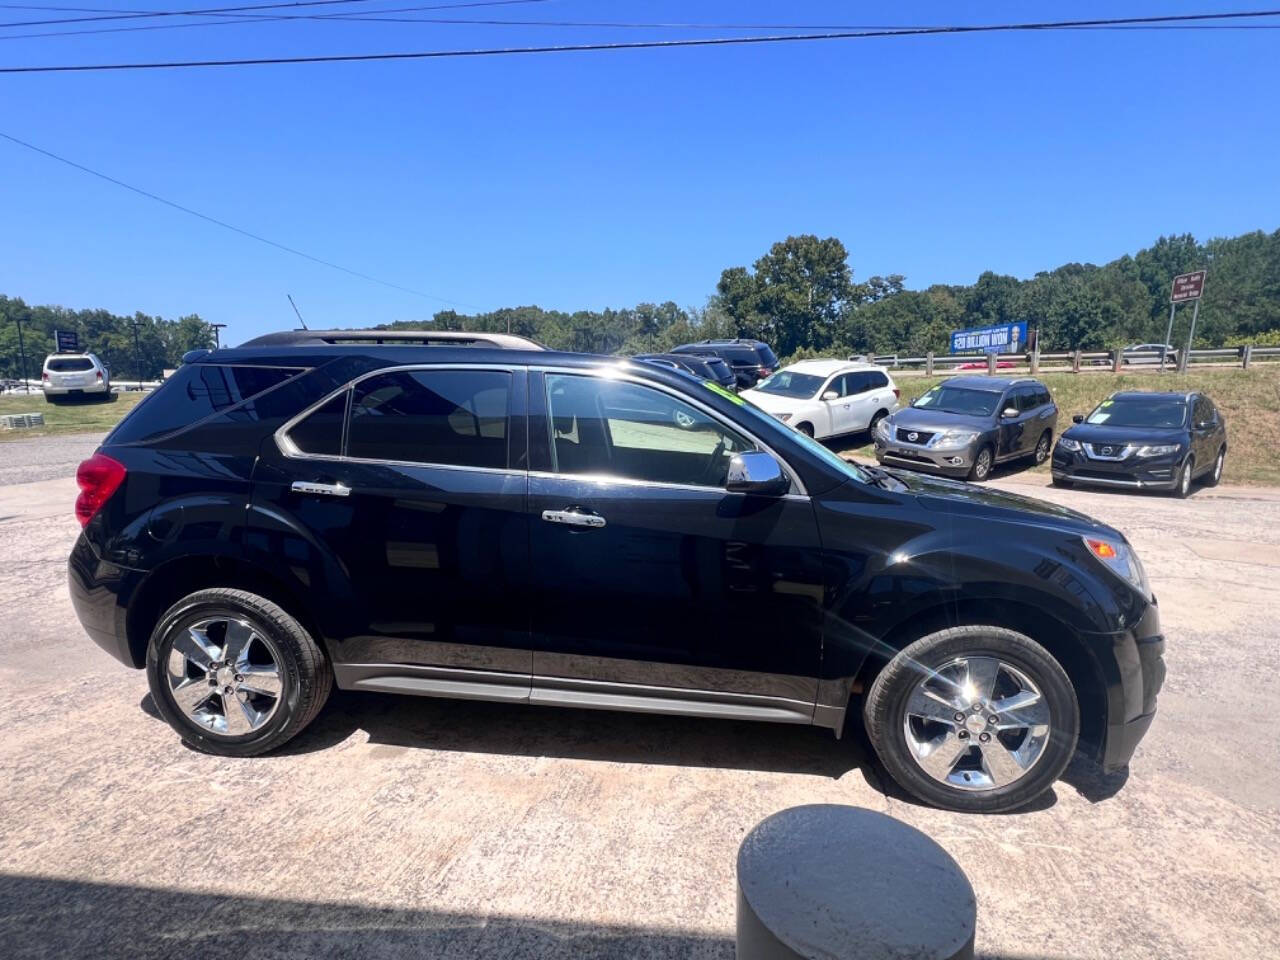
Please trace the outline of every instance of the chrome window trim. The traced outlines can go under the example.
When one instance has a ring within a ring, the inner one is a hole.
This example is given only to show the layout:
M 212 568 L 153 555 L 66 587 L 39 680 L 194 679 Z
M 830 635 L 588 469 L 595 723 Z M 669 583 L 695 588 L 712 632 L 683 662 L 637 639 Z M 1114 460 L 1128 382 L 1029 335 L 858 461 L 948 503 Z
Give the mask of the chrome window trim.
M 289 459 L 336 463 L 374 464 L 483 472 L 517 476 L 577 477 L 594 482 L 627 483 L 669 488 L 727 492 L 723 487 L 667 484 L 611 476 L 551 473 L 505 468 L 471 467 L 451 464 L 357 458 L 340 455 L 310 454 L 299 450 L 288 437 L 289 430 L 335 397 L 345 392 L 353 392 L 357 384 L 372 377 L 389 373 L 442 370 L 487 370 L 513 374 L 517 371 L 572 374 L 630 381 L 659 390 L 696 408 L 727 428 L 743 435 L 777 460 L 791 480 L 794 490 L 782 498 L 810 499 L 806 489 L 794 468 L 768 444 L 751 431 L 725 418 L 722 414 L 693 397 L 622 369 L 623 360 L 616 365 L 598 364 L 587 367 L 571 367 L 525 363 L 504 364 L 420 363 L 384 367 L 362 374 L 328 393 L 283 424 L 272 436 L 280 453 Z M 350 419 L 350 397 L 343 429 L 343 449 L 345 449 L 347 424 Z
M 726 429 L 744 436 L 762 451 L 770 454 L 780 465 L 790 478 L 794 491 L 784 496 L 798 495 L 807 499 L 808 494 L 797 473 L 786 460 L 755 434 L 740 424 L 728 420 L 720 413 L 697 398 L 677 391 L 664 384 L 631 374 L 619 365 L 615 366 L 600 364 L 583 368 L 536 364 L 531 362 L 528 367 L 530 372 L 591 376 L 601 379 L 627 381 L 657 390 L 691 406 L 708 416 Z M 683 489 L 716 490 L 724 492 L 724 487 L 700 485 L 667 484 L 621 477 L 612 477 L 613 481 Z M 534 474 L 561 477 L 584 477 L 584 474 L 530 472 Z M 548 419 L 550 419 L 550 410 L 548 402 Z
M 284 423 L 273 435 L 278 450 L 285 458 L 335 463 L 368 464 L 407 467 L 419 467 L 522 476 L 528 471 L 509 468 L 497 468 L 417 461 L 351 457 L 344 455 L 312 454 L 299 450 L 287 434 L 291 429 L 334 398 L 344 393 L 349 393 L 342 430 L 341 449 L 346 449 L 347 434 L 355 385 L 367 379 L 384 374 L 420 371 L 455 370 L 503 372 L 513 376 L 516 371 L 526 369 L 524 364 L 467 364 L 454 362 L 442 364 L 422 363 L 384 367 L 358 376 L 332 391 Z M 510 426 L 510 411 L 507 412 L 508 430 Z

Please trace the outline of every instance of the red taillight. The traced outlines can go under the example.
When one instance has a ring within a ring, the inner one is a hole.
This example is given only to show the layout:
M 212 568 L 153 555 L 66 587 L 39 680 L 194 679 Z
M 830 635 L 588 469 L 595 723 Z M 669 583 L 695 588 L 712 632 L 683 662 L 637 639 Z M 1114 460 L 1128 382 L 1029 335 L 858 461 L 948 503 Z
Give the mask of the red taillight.
M 759 373 L 762 377 L 769 376 L 771 372 L 770 368 L 762 365 L 759 369 Z
M 48 372 L 42 372 L 42 379 L 43 381 L 47 381 L 51 378 L 50 377 Z
M 99 382 L 103 379 L 103 375 L 101 371 L 97 371 L 96 374 L 96 378 Z
M 895 396 L 895 399 L 900 399 L 900 389 L 894 387 L 893 392 Z
M 76 479 L 81 491 L 75 503 L 75 513 L 82 526 L 86 526 L 122 483 L 126 474 L 126 468 L 115 460 L 101 453 L 96 453 L 88 459 L 82 462 L 77 470 Z

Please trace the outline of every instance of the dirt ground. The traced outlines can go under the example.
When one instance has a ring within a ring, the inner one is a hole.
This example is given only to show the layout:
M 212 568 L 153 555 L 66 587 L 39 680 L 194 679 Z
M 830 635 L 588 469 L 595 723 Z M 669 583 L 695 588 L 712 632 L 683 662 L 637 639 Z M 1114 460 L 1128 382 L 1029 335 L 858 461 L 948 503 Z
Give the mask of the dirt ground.
M 59 479 L 0 485 L 0 951 L 10 957 L 577 957 L 733 957 L 735 854 L 744 833 L 764 817 L 789 805 L 836 801 L 887 812 L 929 833 L 963 865 L 979 897 L 977 952 L 987 958 L 1280 957 L 1280 726 L 1269 719 L 1280 694 L 1280 495 L 1241 487 L 1198 492 L 1189 500 L 1050 489 L 1042 476 L 1006 475 L 995 484 L 1076 506 L 1124 529 L 1143 557 L 1161 604 L 1170 670 L 1156 722 L 1126 775 L 1105 779 L 1080 764 L 1034 808 L 1007 816 L 968 816 L 925 809 L 888 788 L 855 740 L 813 728 L 338 693 L 315 724 L 279 755 L 250 760 L 218 759 L 187 750 L 153 711 L 142 674 L 122 668 L 85 638 L 68 603 L 64 562 L 78 530 L 70 508 L 76 490 L 67 469 Z M 18 446 L 7 446 L 9 476 L 24 477 Z

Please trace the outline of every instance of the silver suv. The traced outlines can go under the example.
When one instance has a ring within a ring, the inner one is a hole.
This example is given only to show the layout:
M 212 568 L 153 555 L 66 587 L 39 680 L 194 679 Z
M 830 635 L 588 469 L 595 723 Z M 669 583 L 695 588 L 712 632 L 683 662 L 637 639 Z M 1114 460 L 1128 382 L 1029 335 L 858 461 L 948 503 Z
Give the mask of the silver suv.
M 111 390 L 109 373 L 105 365 L 93 353 L 75 354 L 51 354 L 45 360 L 42 373 L 42 388 L 47 401 L 53 403 L 65 397 L 82 397 L 91 396 L 105 398 L 110 396 Z

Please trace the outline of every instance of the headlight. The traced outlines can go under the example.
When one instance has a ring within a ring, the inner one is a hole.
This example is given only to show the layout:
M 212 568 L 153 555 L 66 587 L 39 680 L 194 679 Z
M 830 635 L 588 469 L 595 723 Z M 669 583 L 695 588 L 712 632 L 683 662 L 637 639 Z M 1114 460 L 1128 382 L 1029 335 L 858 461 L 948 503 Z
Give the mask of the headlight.
M 1061 449 L 1072 452 L 1076 452 L 1080 450 L 1081 446 L 1079 442 L 1073 439 L 1066 437 L 1060 437 L 1058 441 L 1058 445 Z
M 874 432 L 876 436 L 886 441 L 891 439 L 892 435 L 891 430 L 893 430 L 887 417 L 878 421 Z
M 1180 445 L 1176 444 L 1171 444 L 1167 445 L 1148 445 L 1139 447 L 1136 451 L 1136 456 L 1141 457 L 1152 457 L 1168 455 L 1177 453 L 1180 449 Z
M 928 444 L 930 448 L 942 450 L 959 449 L 968 445 L 977 439 L 980 434 L 972 431 L 962 431 L 948 429 L 936 435 Z
M 1136 554 L 1128 544 L 1121 541 L 1084 536 L 1082 538 L 1088 550 L 1110 570 L 1133 586 L 1150 599 L 1151 590 L 1143 567 Z
M 792 415 L 791 413 L 779 413 L 774 416 L 783 422 L 787 422 L 791 419 Z

